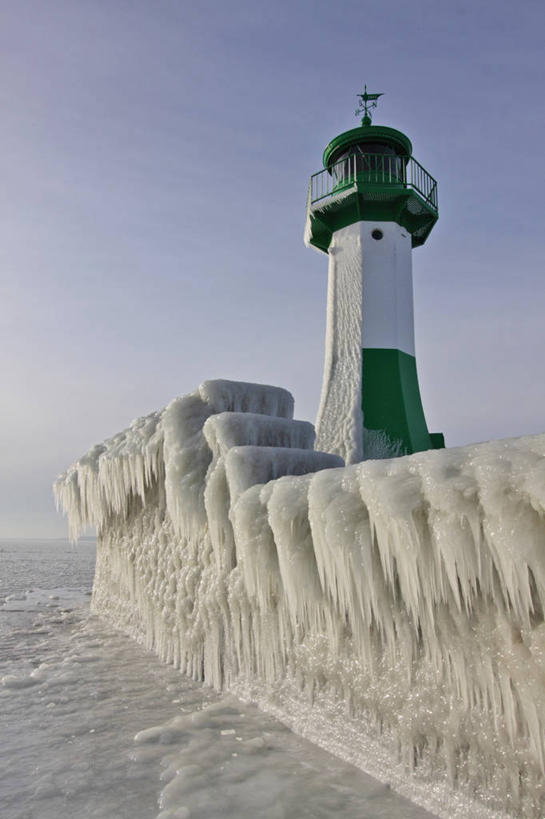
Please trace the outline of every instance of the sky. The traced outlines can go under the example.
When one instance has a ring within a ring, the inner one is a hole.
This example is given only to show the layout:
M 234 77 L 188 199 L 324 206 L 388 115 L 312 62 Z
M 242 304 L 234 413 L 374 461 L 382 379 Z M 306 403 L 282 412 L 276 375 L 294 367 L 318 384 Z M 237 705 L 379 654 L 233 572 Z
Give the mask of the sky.
M 444 432 L 447 446 L 545 431 L 545 237 L 543 232 L 545 5 L 541 0 L 358 0 L 268 0 L 0 0 L 0 163 L 0 313 L 0 537 L 64 537 L 67 523 L 55 510 L 50 487 L 56 476 L 91 446 L 212 377 L 282 385 L 294 393 L 297 418 L 315 420 L 323 369 L 328 257 L 303 246 L 307 179 L 320 168 L 323 148 L 336 134 L 358 125 L 354 112 L 365 82 L 370 91 L 383 92 L 373 122 L 401 129 L 412 140 L 415 158 L 438 180 L 440 218 L 426 244 L 413 253 L 416 353 L 423 404 L 430 430 Z

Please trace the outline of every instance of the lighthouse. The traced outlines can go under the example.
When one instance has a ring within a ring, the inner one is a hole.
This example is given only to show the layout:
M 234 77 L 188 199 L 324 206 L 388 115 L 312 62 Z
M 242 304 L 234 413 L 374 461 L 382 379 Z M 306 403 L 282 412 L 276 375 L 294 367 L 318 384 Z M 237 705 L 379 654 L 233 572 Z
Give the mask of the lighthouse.
M 320 405 L 316 425 L 316 448 L 341 455 L 348 464 L 365 459 L 393 457 L 444 446 L 442 433 L 429 433 L 422 406 L 415 359 L 412 274 L 412 249 L 424 244 L 438 217 L 437 182 L 412 155 L 412 144 L 407 135 L 393 128 L 372 124 L 371 112 L 382 94 L 368 93 L 365 86 L 356 115 L 364 114 L 360 126 L 340 134 L 326 146 L 323 156 L 323 169 L 311 176 L 308 194 L 305 241 L 329 256 L 325 362 Z

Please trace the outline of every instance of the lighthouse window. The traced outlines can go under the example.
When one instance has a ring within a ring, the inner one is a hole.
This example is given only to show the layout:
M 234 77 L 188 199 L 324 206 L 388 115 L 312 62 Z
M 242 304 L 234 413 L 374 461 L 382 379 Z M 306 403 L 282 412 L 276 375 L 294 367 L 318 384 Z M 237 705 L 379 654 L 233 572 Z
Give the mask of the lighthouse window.
M 368 182 L 383 183 L 399 182 L 403 180 L 404 165 L 403 158 L 398 156 L 391 146 L 375 143 L 363 143 L 351 146 L 339 155 L 332 169 L 332 174 L 337 185 L 345 183 L 353 183 L 354 175 L 358 177 L 363 176 Z
M 383 231 L 379 229 L 374 229 L 371 234 L 373 239 L 377 240 L 381 240 L 383 237 Z

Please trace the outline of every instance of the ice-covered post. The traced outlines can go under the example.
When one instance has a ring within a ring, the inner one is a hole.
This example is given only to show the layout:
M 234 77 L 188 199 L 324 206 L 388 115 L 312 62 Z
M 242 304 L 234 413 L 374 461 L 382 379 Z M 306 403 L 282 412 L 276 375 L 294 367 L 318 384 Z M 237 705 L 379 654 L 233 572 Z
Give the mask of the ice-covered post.
M 366 458 L 389 457 L 444 446 L 441 433 L 429 434 L 421 402 L 415 359 L 413 317 L 412 248 L 423 244 L 438 218 L 436 182 L 412 156 L 412 145 L 407 136 L 394 128 L 371 125 L 370 109 L 375 107 L 381 94 L 369 94 L 365 88 L 357 114 L 364 113 L 361 126 L 340 134 L 327 145 L 323 157 L 324 169 L 310 177 L 305 242 L 329 254 L 329 270 L 325 361 L 321 401 L 316 425 L 318 449 L 341 455 L 350 464 Z

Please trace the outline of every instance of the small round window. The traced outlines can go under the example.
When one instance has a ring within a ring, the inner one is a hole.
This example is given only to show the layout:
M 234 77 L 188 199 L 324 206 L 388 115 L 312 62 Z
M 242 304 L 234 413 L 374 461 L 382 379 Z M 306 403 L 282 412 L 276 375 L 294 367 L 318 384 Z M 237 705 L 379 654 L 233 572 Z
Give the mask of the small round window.
M 373 239 L 377 240 L 381 240 L 383 237 L 383 231 L 379 229 L 374 229 L 371 234 Z

